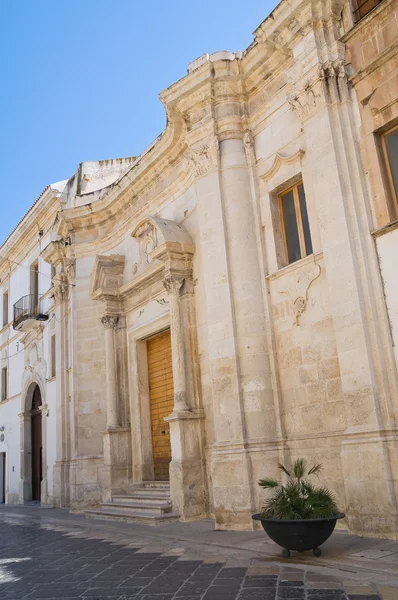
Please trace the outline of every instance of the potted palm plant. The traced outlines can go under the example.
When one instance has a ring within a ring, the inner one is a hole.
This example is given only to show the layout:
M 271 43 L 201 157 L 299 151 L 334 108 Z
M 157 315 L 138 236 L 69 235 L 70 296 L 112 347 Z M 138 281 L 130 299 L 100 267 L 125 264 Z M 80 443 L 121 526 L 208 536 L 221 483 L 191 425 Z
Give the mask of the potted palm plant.
M 334 530 L 337 520 L 346 516 L 338 510 L 333 493 L 328 488 L 316 486 L 308 479 L 312 476 L 319 476 L 322 470 L 322 464 L 315 464 L 308 471 L 305 459 L 300 458 L 295 461 L 292 472 L 279 463 L 278 468 L 290 478 L 285 486 L 272 478 L 260 479 L 259 484 L 263 489 L 274 490 L 274 494 L 266 500 L 260 513 L 254 514 L 252 518 L 261 522 L 264 529 L 271 539 L 283 548 L 282 556 L 286 558 L 290 557 L 291 550 L 302 552 L 311 549 L 316 557 L 321 555 L 320 545 L 328 539 Z

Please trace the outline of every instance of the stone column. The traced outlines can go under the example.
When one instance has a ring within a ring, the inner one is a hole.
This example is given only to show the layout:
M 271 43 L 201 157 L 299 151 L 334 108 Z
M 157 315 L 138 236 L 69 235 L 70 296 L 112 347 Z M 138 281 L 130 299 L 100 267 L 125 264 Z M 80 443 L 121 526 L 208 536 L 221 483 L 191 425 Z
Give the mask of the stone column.
M 118 378 L 118 366 L 120 375 L 122 365 L 118 362 L 116 348 L 116 334 L 115 329 L 119 326 L 124 326 L 124 319 L 116 315 L 104 315 L 100 320 L 105 329 L 106 378 L 107 429 L 103 433 L 103 442 L 104 464 L 102 475 L 103 502 L 111 502 L 113 493 L 120 492 L 126 488 L 129 474 L 131 460 L 130 437 L 130 426 L 121 426 L 120 401 L 122 396 L 120 376 Z
M 55 506 L 66 507 L 70 505 L 70 479 L 69 475 L 70 457 L 70 427 L 68 375 L 67 370 L 67 311 L 66 303 L 68 298 L 69 286 L 68 278 L 63 270 L 53 279 L 54 293 L 54 305 L 56 325 L 55 327 L 56 345 L 56 401 L 57 456 L 54 468 L 53 498 Z
M 22 504 L 31 500 L 32 498 L 31 458 L 31 419 L 30 412 L 22 412 L 18 414 L 20 421 L 20 437 L 21 441 L 20 448 L 20 479 L 19 502 Z
M 119 424 L 117 401 L 117 383 L 116 364 L 115 341 L 115 335 L 114 330 L 118 320 L 118 316 L 106 315 L 101 318 L 101 322 L 105 330 L 105 342 L 106 364 L 106 389 L 107 411 L 107 429 L 117 428 Z
M 187 403 L 186 379 L 181 321 L 180 300 L 180 289 L 184 280 L 180 278 L 170 278 L 165 280 L 164 284 L 169 293 L 170 305 L 171 333 L 172 357 L 174 388 L 174 412 L 177 413 L 190 410 Z

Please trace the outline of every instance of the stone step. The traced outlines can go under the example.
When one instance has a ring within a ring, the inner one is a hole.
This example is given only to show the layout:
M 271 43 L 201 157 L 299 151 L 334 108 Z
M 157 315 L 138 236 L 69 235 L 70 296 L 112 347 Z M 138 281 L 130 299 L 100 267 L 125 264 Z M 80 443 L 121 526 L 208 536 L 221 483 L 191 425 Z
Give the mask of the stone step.
M 151 512 L 120 512 L 109 509 L 98 509 L 96 510 L 85 510 L 85 517 L 89 518 L 109 520 L 130 522 L 141 523 L 151 525 L 156 525 L 165 524 L 171 522 L 179 521 L 179 514 L 170 512 L 165 514 L 158 515 Z
M 132 500 L 134 502 L 140 502 L 149 505 L 163 503 L 170 503 L 171 505 L 170 495 L 166 494 L 158 494 L 160 493 L 153 494 L 149 493 L 144 490 L 138 490 L 136 491 L 129 491 L 129 493 L 124 495 L 116 495 L 112 497 L 112 501 L 121 504 L 130 504 Z
M 142 483 L 142 487 L 145 488 L 149 488 L 153 489 L 154 488 L 165 489 L 170 490 L 170 482 L 168 481 L 146 481 Z
M 132 500 L 131 502 L 127 503 L 117 503 L 113 501 L 109 503 L 103 503 L 102 506 L 105 510 L 110 510 L 118 512 L 133 513 L 139 513 L 143 512 L 147 513 L 151 513 L 159 515 L 168 513 L 172 511 L 172 507 L 171 503 L 167 503 L 147 504 Z

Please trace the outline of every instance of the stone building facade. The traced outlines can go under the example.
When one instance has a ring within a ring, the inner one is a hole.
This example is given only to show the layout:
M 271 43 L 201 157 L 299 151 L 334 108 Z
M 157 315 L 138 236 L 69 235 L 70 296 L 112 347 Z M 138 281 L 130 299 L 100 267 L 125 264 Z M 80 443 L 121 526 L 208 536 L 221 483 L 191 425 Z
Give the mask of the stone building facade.
M 40 292 L 39 322 L 23 316 L 22 331 L 14 331 L 8 321 L 0 332 L 2 360 L 13 383 L 0 406 L 0 425 L 5 431 L 0 450 L 6 453 L 6 495 L 9 502 L 23 502 L 32 498 L 34 417 L 41 411 L 42 457 L 41 501 L 78 510 L 106 505 L 145 483 L 169 477 L 173 515 L 184 520 L 213 516 L 219 529 L 246 529 L 252 527 L 251 515 L 263 502 L 257 482 L 263 475 L 277 476 L 277 461 L 288 462 L 300 456 L 324 463 L 324 482 L 335 491 L 350 532 L 386 537 L 398 535 L 398 408 L 396 340 L 398 329 L 394 259 L 396 252 L 394 156 L 380 150 L 385 132 L 394 132 L 397 104 L 396 3 L 391 0 L 355 4 L 348 0 L 283 0 L 254 33 L 254 41 L 244 53 L 222 52 L 202 56 L 189 65 L 187 75 L 160 94 L 168 117 L 165 132 L 137 158 L 82 164 L 73 179 L 49 187 L 1 248 L 0 283 L 10 305 L 29 291 L 20 274 L 39 257 L 39 271 L 51 277 Z M 41 406 L 32 406 L 37 384 L 41 393 Z

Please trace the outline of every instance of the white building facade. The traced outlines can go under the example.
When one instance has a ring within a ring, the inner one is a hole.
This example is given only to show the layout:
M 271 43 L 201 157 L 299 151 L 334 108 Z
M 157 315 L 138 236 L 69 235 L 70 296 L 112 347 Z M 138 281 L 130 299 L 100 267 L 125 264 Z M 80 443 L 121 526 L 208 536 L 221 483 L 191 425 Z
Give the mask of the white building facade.
M 161 517 L 186 520 L 213 516 L 219 529 L 252 528 L 251 514 L 262 505 L 258 479 L 277 475 L 277 462 L 288 462 L 300 456 L 324 463 L 324 482 L 335 491 L 350 532 L 390 537 L 398 535 L 398 382 L 393 340 L 394 269 L 388 265 L 382 278 L 374 234 L 380 227 L 363 151 L 364 135 L 362 105 L 358 100 L 355 34 L 368 25 L 397 19 L 393 1 L 384 0 L 366 8 L 346 0 L 283 0 L 255 32 L 255 40 L 244 53 L 221 52 L 203 56 L 189 65 L 188 75 L 160 94 L 169 120 L 165 131 L 140 157 L 81 164 L 74 178 L 48 187 L 1 248 L 0 283 L 4 301 L 1 332 L 2 386 L 0 451 L 6 502 L 24 503 L 33 499 L 98 516 L 126 518 L 128 498 L 131 518 L 138 518 L 145 486 L 163 487 L 162 500 L 170 488 L 169 509 L 159 509 Z M 394 192 L 394 153 L 377 157 L 381 174 L 389 167 Z M 393 132 L 392 102 L 383 127 Z M 390 230 L 395 217 L 393 211 L 386 219 Z

